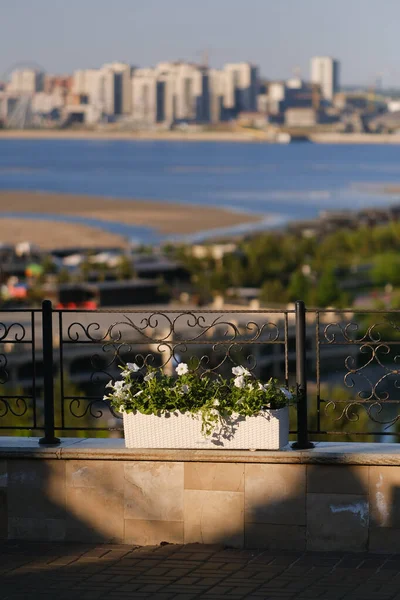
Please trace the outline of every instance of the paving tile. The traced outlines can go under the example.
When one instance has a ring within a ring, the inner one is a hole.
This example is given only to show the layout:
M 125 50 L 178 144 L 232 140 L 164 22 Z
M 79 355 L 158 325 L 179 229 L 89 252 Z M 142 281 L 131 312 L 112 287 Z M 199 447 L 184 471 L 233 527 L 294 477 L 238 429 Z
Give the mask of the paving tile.
M 259 523 L 245 523 L 245 545 L 249 548 L 276 550 L 305 550 L 306 546 L 306 527 L 294 525 L 282 525 Z
M 325 552 L 237 550 L 229 550 L 197 552 L 203 556 L 204 561 L 170 561 L 170 553 L 163 552 L 163 547 L 137 548 L 122 545 L 114 546 L 115 560 L 108 562 L 105 558 L 111 552 L 104 546 L 86 544 L 79 552 L 79 545 L 62 543 L 31 543 L 17 541 L 0 543 L 0 565 L 15 568 L 2 578 L 0 597 L 12 600 L 31 598 L 69 600 L 73 597 L 88 599 L 105 598 L 112 600 L 150 598 L 154 600 L 195 600 L 199 599 L 220 600 L 224 598 L 254 600 L 310 600 L 314 598 L 331 600 L 400 600 L 400 556 L 341 552 L 329 553 Z M 174 553 L 190 556 L 194 555 L 193 547 L 186 549 L 179 544 Z M 159 576 L 154 572 L 161 569 L 170 562 L 174 566 L 165 570 L 174 577 Z M 235 568 L 234 572 L 223 569 L 231 563 Z M 77 560 L 68 565 L 70 558 Z M 381 533 L 386 528 L 377 528 Z

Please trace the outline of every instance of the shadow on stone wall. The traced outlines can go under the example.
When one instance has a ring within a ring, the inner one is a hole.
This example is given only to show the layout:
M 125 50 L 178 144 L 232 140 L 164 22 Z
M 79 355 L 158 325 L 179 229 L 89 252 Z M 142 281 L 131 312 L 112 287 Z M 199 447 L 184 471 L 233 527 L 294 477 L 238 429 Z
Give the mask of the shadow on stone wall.
M 111 480 L 104 478 L 83 493 L 81 489 L 76 489 L 67 483 L 72 483 L 66 461 L 58 460 L 45 460 L 9 459 L 2 464 L 7 473 L 6 481 L 7 485 L 0 489 L 4 511 L 0 520 L 0 531 L 5 539 L 45 541 L 62 541 L 69 540 L 102 542 L 113 541 L 111 534 L 112 512 L 106 512 L 113 502 L 114 494 Z M 101 509 L 104 517 L 104 527 L 100 528 L 92 515 L 98 515 Z M 102 496 L 97 496 L 92 492 L 96 489 Z
M 165 542 L 178 544 L 187 543 L 220 544 L 230 547 L 264 548 L 272 550 L 361 551 L 383 552 L 400 551 L 400 539 L 397 533 L 400 527 L 400 471 L 397 467 L 338 464 L 300 464 L 300 455 L 292 454 L 299 457 L 299 463 L 262 463 L 92 460 L 26 459 L 0 460 L 0 537 L 11 539 L 155 545 Z

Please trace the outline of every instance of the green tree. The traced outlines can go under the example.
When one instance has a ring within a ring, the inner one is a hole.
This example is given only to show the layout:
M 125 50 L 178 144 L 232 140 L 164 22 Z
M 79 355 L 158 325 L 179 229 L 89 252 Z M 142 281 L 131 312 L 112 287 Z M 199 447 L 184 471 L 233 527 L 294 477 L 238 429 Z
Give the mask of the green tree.
M 378 285 L 384 285 L 389 284 L 396 285 L 400 285 L 400 255 L 393 252 L 386 252 L 386 253 L 375 256 L 373 260 L 373 264 L 371 272 L 372 281 Z
M 132 261 L 126 256 L 121 256 L 119 263 L 117 267 L 117 275 L 118 279 L 127 280 L 132 279 L 135 275 L 135 270 Z
M 336 275 L 333 266 L 328 266 L 321 276 L 318 282 L 316 292 L 316 302 L 318 306 L 322 307 L 326 307 L 330 305 L 335 304 L 339 299 L 341 294 Z
M 311 283 L 309 279 L 303 274 L 301 270 L 297 270 L 292 273 L 289 282 L 288 291 L 287 295 L 288 295 L 289 300 L 293 301 L 302 300 L 307 303 Z
M 50 254 L 46 254 L 43 258 L 41 262 L 41 265 L 43 269 L 43 273 L 47 275 L 48 274 L 54 274 L 56 271 L 56 266 L 52 257 Z
M 286 304 L 288 299 L 286 290 L 278 279 L 274 280 L 266 281 L 263 285 L 261 289 L 260 296 L 260 301 L 265 304 L 272 303 L 282 304 Z
M 65 268 L 62 268 L 59 272 L 57 278 L 58 283 L 61 284 L 69 283 L 71 280 L 71 275 L 69 271 Z

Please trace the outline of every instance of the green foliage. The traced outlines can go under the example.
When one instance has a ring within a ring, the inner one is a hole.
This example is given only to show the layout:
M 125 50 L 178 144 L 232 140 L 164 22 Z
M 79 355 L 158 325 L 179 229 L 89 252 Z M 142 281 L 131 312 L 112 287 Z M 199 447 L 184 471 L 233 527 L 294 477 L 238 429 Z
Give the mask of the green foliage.
M 373 265 L 371 271 L 372 280 L 378 285 L 384 285 L 389 284 L 396 285 L 400 285 L 400 257 L 399 253 L 387 252 L 385 253 L 376 255 L 373 259 Z
M 93 269 L 93 266 L 90 262 L 88 258 L 81 263 L 80 268 L 80 280 L 83 282 L 87 281 L 89 274 Z
M 100 263 L 98 264 L 97 264 L 94 270 L 96 271 L 97 275 L 97 280 L 101 282 L 103 282 L 106 280 L 106 276 L 109 270 L 108 265 L 104 263 Z
M 297 270 L 292 273 L 290 278 L 287 295 L 290 301 L 302 300 L 307 303 L 308 298 L 310 290 L 310 282 L 309 278 L 304 275 L 301 270 Z
M 117 267 L 117 275 L 118 279 L 127 280 L 132 279 L 135 274 L 135 270 L 133 266 L 132 261 L 126 256 L 121 256 L 119 263 Z
M 361 227 L 355 230 L 341 229 L 321 238 L 305 238 L 288 233 L 270 232 L 254 236 L 241 242 L 234 252 L 227 254 L 221 259 L 214 259 L 211 252 L 202 259 L 193 257 L 186 247 L 170 249 L 191 273 L 193 286 L 199 295 L 207 302 L 215 293 L 224 293 L 230 287 L 259 287 L 262 291 L 260 297 L 264 302 L 284 303 L 300 299 L 311 305 L 344 307 L 352 304 L 352 295 L 364 290 L 364 284 L 368 289 L 372 285 L 381 286 L 389 283 L 400 286 L 400 222 L 393 222 L 385 225 L 373 227 Z M 371 273 L 363 269 L 360 275 L 360 286 L 354 278 L 360 265 L 371 265 Z M 302 268 L 305 264 L 310 266 L 311 277 L 303 275 Z M 344 289 L 354 290 L 344 293 Z M 349 282 L 353 285 L 345 286 Z
M 69 271 L 65 268 L 64 268 L 60 270 L 57 277 L 57 280 L 59 284 L 65 284 L 70 282 L 71 280 L 71 275 Z
M 286 290 L 280 281 L 276 279 L 264 283 L 261 289 L 260 296 L 260 300 L 265 303 L 277 303 L 282 304 L 287 302 L 288 295 Z
M 219 376 L 213 379 L 208 376 L 200 376 L 195 372 L 191 372 L 185 363 L 181 363 L 175 368 L 179 378 L 166 375 L 161 370 L 148 367 L 141 377 L 137 377 L 141 369 L 134 363 L 128 363 L 122 370 L 122 380 L 108 383 L 106 387 L 111 389 L 110 393 L 104 396 L 116 410 L 129 412 L 138 411 L 144 414 L 166 414 L 177 411 L 201 416 L 202 422 L 202 431 L 204 435 L 209 435 L 231 415 L 254 416 L 267 409 L 276 410 L 287 405 L 293 396 L 286 388 L 280 387 L 277 381 L 272 379 L 266 385 L 257 381 L 248 370 L 240 366 L 231 369 L 235 377 L 233 383 Z
M 321 384 L 320 395 L 323 400 L 320 406 L 319 416 L 321 430 L 333 433 L 313 434 L 313 440 L 316 441 L 322 440 L 332 442 L 342 441 L 353 442 L 366 442 L 379 441 L 379 439 L 374 440 L 370 432 L 378 429 L 377 425 L 371 420 L 367 412 L 368 404 L 358 403 L 357 398 L 352 389 L 337 384 L 333 385 Z M 309 392 L 309 427 L 313 431 L 318 430 L 318 415 L 316 398 L 310 389 Z
M 333 304 L 339 299 L 340 295 L 340 290 L 337 279 L 335 275 L 335 271 L 333 266 L 329 266 L 323 273 L 318 283 L 316 291 L 316 303 L 318 306 L 325 307 Z
M 36 286 L 28 289 L 27 294 L 27 298 L 26 298 L 29 305 L 36 306 L 40 306 L 42 302 L 45 297 L 45 294 L 42 287 L 40 285 L 36 285 Z
M 50 274 L 54 274 L 56 271 L 56 266 L 53 259 L 50 254 L 44 256 L 41 265 L 43 269 L 43 272 L 45 275 Z

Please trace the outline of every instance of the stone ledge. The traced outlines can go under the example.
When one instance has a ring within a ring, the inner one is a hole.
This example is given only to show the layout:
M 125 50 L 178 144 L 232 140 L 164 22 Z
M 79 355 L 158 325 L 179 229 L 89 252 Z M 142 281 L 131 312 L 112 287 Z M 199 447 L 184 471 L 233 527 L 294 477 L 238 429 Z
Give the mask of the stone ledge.
M 56 459 L 75 460 L 103 460 L 197 462 L 288 464 L 343 464 L 400 466 L 400 444 L 317 442 L 313 450 L 297 451 L 288 447 L 280 451 L 202 450 L 146 449 L 133 449 L 125 448 L 123 439 L 107 438 L 62 438 L 60 446 L 39 446 L 37 437 L 0 437 L 0 458 Z

